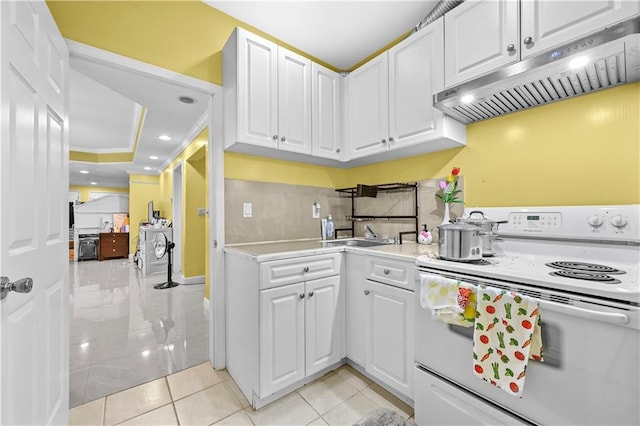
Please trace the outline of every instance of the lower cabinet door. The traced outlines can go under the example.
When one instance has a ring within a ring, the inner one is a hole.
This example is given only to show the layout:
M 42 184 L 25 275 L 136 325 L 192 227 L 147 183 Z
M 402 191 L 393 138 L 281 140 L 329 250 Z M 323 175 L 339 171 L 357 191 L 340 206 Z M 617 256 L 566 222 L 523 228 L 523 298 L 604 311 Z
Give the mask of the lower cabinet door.
M 367 280 L 365 285 L 369 302 L 368 319 L 364 322 L 367 329 L 367 350 L 366 371 L 387 385 L 408 397 L 413 398 L 413 355 L 414 349 L 413 330 L 414 292 Z
M 303 283 L 299 283 L 260 291 L 260 397 L 263 398 L 288 386 L 304 378 L 305 374 L 305 339 L 304 332 L 305 288 Z
M 311 375 L 339 361 L 344 355 L 344 305 L 340 296 L 340 275 L 306 282 L 305 326 L 306 330 L 306 374 Z

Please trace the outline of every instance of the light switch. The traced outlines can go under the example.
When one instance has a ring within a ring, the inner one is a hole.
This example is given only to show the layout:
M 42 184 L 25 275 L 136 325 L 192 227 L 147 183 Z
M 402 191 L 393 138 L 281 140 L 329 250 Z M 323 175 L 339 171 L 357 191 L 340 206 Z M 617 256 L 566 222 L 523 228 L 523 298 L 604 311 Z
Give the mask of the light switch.
M 244 218 L 248 218 L 252 217 L 252 203 L 243 203 L 243 216 Z
M 319 203 L 318 204 L 317 202 L 312 205 L 312 218 L 320 218 L 320 211 L 321 207 Z

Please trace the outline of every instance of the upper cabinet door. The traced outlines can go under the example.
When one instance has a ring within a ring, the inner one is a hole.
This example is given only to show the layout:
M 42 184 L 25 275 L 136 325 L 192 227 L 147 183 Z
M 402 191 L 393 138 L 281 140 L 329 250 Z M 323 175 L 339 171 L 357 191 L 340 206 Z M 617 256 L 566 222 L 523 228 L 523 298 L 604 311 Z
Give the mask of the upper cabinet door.
M 596 0 L 575 2 L 573 1 L 527 0 L 522 2 L 522 30 L 521 34 L 522 48 L 522 58 L 527 57 L 588 34 L 640 13 L 640 2 L 631 0 Z
M 348 77 L 348 90 L 347 100 L 348 104 L 346 122 L 348 129 L 346 144 L 349 148 L 349 158 L 353 159 L 387 150 L 388 132 L 388 54 L 385 52 L 354 71 Z
M 279 116 L 278 123 L 279 148 L 283 150 L 307 154 L 311 154 L 311 61 L 299 55 L 280 47 L 278 54 L 278 112 Z
M 337 73 L 313 62 L 312 67 L 312 155 L 336 160 L 341 158 L 342 146 L 341 129 L 342 77 Z
M 443 20 L 439 19 L 422 30 L 389 50 L 389 128 L 390 134 L 389 143 L 390 149 L 427 141 L 436 130 L 436 126 L 441 117 L 442 113 L 433 107 L 433 94 L 443 89 L 444 85 L 444 68 L 442 62 L 444 57 L 443 42 Z
M 510 0 L 501 0 L 497 1 L 472 1 L 466 2 L 445 14 L 445 86 L 450 87 L 483 74 L 515 62 L 519 61 L 519 17 L 518 8 L 519 2 Z
M 277 54 L 278 50 L 277 45 L 265 39 L 239 29 L 238 34 L 238 50 L 237 113 L 238 141 L 277 148 L 278 86 L 277 74 L 278 58 Z

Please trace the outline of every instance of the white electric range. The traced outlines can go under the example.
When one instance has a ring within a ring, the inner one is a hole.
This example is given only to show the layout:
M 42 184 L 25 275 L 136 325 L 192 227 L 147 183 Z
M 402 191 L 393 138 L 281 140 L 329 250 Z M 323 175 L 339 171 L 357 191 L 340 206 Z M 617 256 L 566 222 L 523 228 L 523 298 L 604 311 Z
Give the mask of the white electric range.
M 432 274 L 458 279 L 477 285 L 486 285 L 508 289 L 537 298 L 539 302 L 545 351 L 544 362 L 530 362 L 523 397 L 518 399 L 476 378 L 472 371 L 472 330 L 433 321 L 429 312 L 416 306 L 416 390 L 415 399 L 417 424 L 640 424 L 640 358 L 640 205 L 619 206 L 594 206 L 507 208 L 475 208 L 464 211 L 481 210 L 489 219 L 508 222 L 499 226 L 500 240 L 495 242 L 496 255 L 481 262 L 455 262 L 424 256 L 417 258 L 417 275 Z

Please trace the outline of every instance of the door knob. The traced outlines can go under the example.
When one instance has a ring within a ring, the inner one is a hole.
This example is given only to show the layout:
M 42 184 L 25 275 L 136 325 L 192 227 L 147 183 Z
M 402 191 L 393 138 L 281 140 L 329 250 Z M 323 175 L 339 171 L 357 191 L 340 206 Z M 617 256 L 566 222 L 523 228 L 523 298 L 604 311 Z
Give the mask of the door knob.
M 299 298 L 302 299 L 306 298 L 305 297 L 305 294 L 303 293 L 301 294 L 299 294 Z
M 32 278 L 23 278 L 18 280 L 14 282 L 11 282 L 8 277 L 0 277 L 0 299 L 4 299 L 9 291 L 14 291 L 20 293 L 28 293 L 32 290 L 33 284 Z
M 287 137 L 283 136 L 280 138 L 282 142 L 286 142 L 286 138 Z
M 513 44 L 509 44 L 507 47 L 507 52 L 511 52 L 515 51 L 515 45 Z
M 308 270 L 310 270 L 308 266 L 307 266 L 303 268 L 303 272 L 305 273 L 310 271 Z
M 532 37 L 526 37 L 523 41 L 525 45 L 528 45 L 532 43 L 533 41 Z
M 308 294 L 309 297 L 313 297 L 314 293 L 313 291 L 310 291 Z
M 278 138 L 278 135 L 273 135 L 272 139 L 275 140 L 279 139 Z
M 364 294 L 367 295 L 371 294 L 370 293 L 370 291 L 368 290 L 364 290 Z
M 334 151 L 337 153 L 340 153 L 341 152 L 340 148 L 338 148 Z
M 383 272 L 386 276 L 387 275 L 390 273 L 390 270 L 386 269 L 384 269 Z

